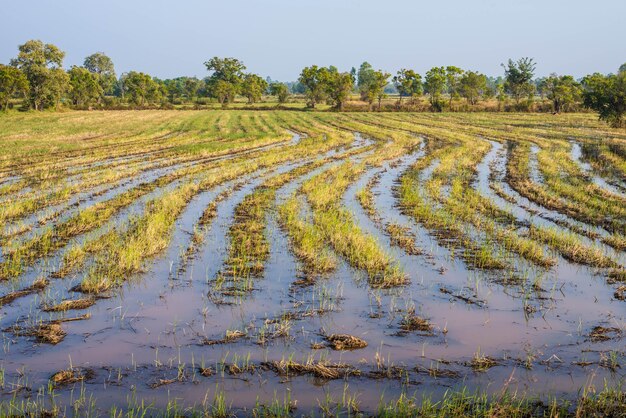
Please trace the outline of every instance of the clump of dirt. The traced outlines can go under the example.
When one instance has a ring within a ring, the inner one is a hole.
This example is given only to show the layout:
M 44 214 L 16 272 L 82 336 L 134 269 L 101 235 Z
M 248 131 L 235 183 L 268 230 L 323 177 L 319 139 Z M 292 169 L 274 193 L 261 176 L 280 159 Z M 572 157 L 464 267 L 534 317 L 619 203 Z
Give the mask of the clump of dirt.
M 337 379 L 353 375 L 357 376 L 361 374 L 360 370 L 346 364 L 339 363 L 335 364 L 323 362 L 312 362 L 304 364 L 291 361 L 271 361 L 269 362 L 263 362 L 262 366 L 267 369 L 274 371 L 278 376 L 300 375 L 304 375 L 308 374 L 316 377 L 330 380 Z
M 230 363 L 232 364 L 225 365 L 225 369 L 228 374 L 234 376 L 244 373 L 255 373 L 257 366 L 251 363 L 243 364 L 240 365 L 235 363 Z
M 405 317 L 401 320 L 400 327 L 402 331 L 407 332 L 417 331 L 432 334 L 433 330 L 433 327 L 428 320 L 416 315 L 414 311 L 409 311 Z
M 60 324 L 56 323 L 49 324 L 44 324 L 38 327 L 35 332 L 37 339 L 43 342 L 48 343 L 55 345 L 62 341 L 66 335 L 66 332 L 62 328 Z
M 173 378 L 169 379 L 160 379 L 148 385 L 151 389 L 155 389 L 164 386 L 169 385 L 173 383 L 181 381 L 180 379 L 176 378 Z
M 70 310 L 77 310 L 84 309 L 88 308 L 92 306 L 96 303 L 96 299 L 92 297 L 83 298 L 66 300 L 65 300 L 55 305 L 49 306 L 44 307 L 43 311 L 50 312 L 64 312 Z
M 32 285 L 23 289 L 11 292 L 3 296 L 0 296 L 0 306 L 10 303 L 19 298 L 45 289 L 48 284 L 48 280 L 44 278 L 40 278 L 35 280 Z
M 626 282 L 626 269 L 622 268 L 613 268 L 608 272 L 609 283 L 624 282 Z
M 626 285 L 621 285 L 615 290 L 614 295 L 614 297 L 618 300 L 625 301 L 626 299 Z
M 202 376 L 209 377 L 215 374 L 215 370 L 213 368 L 209 367 L 201 367 L 200 366 L 199 371 Z
M 298 278 L 292 282 L 291 286 L 295 288 L 304 288 L 309 287 L 315 284 L 316 283 L 316 279 L 315 275 L 311 274 L 310 275 L 306 275 L 302 277 Z
M 95 372 L 91 369 L 71 368 L 70 369 L 62 370 L 56 373 L 51 376 L 50 381 L 57 387 L 81 381 L 90 380 L 95 376 Z
M 12 333 L 17 336 L 35 337 L 37 342 L 46 343 L 55 345 L 62 341 L 65 338 L 66 334 L 60 323 L 78 321 L 87 319 L 91 317 L 89 313 L 75 317 L 63 318 L 48 322 L 31 325 L 21 326 L 23 325 L 14 325 L 3 330 L 3 331 Z
M 334 350 L 339 350 L 343 351 L 360 349 L 368 346 L 366 341 L 360 338 L 347 334 L 333 334 L 326 337 L 325 339 Z
M 238 330 L 227 330 L 224 338 L 220 339 L 204 339 L 202 343 L 204 345 L 211 345 L 226 344 L 234 342 L 246 335 L 246 333 L 242 331 Z
M 589 337 L 592 342 L 598 342 L 607 341 L 621 336 L 621 330 L 614 327 L 610 327 L 596 326 L 590 331 Z
M 64 331 L 59 323 L 53 322 L 55 323 L 46 323 L 31 327 L 24 328 L 19 326 L 14 326 L 5 330 L 13 333 L 14 335 L 19 336 L 35 337 L 38 342 L 55 345 L 62 341 L 66 335 L 66 332 Z
M 317 350 L 326 348 L 326 344 L 319 342 L 313 342 L 312 344 L 311 342 L 310 348 L 314 350 Z
M 499 364 L 494 358 L 477 353 L 469 364 L 470 367 L 475 371 L 483 372 Z

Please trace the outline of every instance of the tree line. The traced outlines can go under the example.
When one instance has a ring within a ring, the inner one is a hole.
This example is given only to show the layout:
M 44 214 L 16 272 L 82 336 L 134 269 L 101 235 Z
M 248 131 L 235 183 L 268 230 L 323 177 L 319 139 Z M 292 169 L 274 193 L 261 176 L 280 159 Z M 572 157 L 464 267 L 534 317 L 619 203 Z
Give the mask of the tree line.
M 203 79 L 184 77 L 162 80 L 142 72 L 130 71 L 117 77 L 112 59 L 100 51 L 86 57 L 82 66 L 72 66 L 68 71 L 63 68 L 65 53 L 53 44 L 46 44 L 39 40 L 31 40 L 18 47 L 18 55 L 7 65 L 0 64 L 0 106 L 4 109 L 11 107 L 11 100 L 22 98 L 22 108 L 40 110 L 68 105 L 77 108 L 97 107 L 106 108 L 125 103 L 139 107 L 156 105 L 167 107 L 175 103 L 194 102 L 201 98 L 212 98 L 226 108 L 237 96 L 245 97 L 250 104 L 261 101 L 264 95 L 275 96 L 279 104 L 286 103 L 291 95 L 304 96 L 306 107 L 314 109 L 319 102 L 329 104 L 334 110 L 343 111 L 355 94 L 373 110 L 382 110 L 382 100 L 391 94 L 398 98 L 395 107 L 411 109 L 411 104 L 426 99 L 431 111 L 443 111 L 452 108 L 453 101 L 463 100 L 470 106 L 476 106 L 482 100 L 496 100 L 500 111 L 509 103 L 508 110 L 529 111 L 537 97 L 549 100 L 554 113 L 578 109 L 582 106 L 597 111 L 601 119 L 617 127 L 623 126 L 626 109 L 626 64 L 622 65 L 616 75 L 595 73 L 576 80 L 573 76 L 552 74 L 548 77 L 535 78 L 535 61 L 531 58 L 523 58 L 503 64 L 504 75 L 496 78 L 454 66 L 433 67 L 422 76 L 411 69 L 401 69 L 394 75 L 374 68 L 367 62 L 346 72 L 340 72 L 335 66 L 323 67 L 313 65 L 302 70 L 297 81 L 288 83 L 278 82 L 247 72 L 243 62 L 235 58 L 214 57 L 204 63 L 209 75 Z

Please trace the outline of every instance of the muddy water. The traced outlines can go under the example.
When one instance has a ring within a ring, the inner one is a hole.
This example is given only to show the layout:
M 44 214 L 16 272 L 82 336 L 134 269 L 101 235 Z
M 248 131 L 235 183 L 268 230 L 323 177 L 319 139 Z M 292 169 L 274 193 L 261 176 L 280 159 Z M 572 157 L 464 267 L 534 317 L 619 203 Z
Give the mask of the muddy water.
M 347 190 L 343 202 L 364 232 L 375 237 L 406 273 L 410 283 L 401 289 L 370 290 L 364 273 L 353 269 L 341 260 L 336 271 L 305 288 L 292 285 L 303 273 L 272 211 L 268 213 L 267 236 L 272 248 L 263 276 L 254 281 L 254 290 L 236 305 L 216 304 L 210 297 L 212 283 L 228 255 L 228 232 L 236 206 L 267 177 L 298 167 L 298 163 L 281 165 L 272 170 L 258 172 L 195 196 L 177 222 L 171 246 L 145 272 L 122 288 L 120 292 L 90 308 L 92 319 L 63 324 L 68 335 L 59 345 L 35 344 L 29 338 L 6 336 L 1 362 L 7 383 L 20 380 L 18 371 L 27 375 L 30 388 L 44 387 L 51 373 L 70 365 L 94 369 L 95 377 L 83 385 L 87 393 L 93 393 L 102 413 L 114 404 L 126 404 L 129 391 L 163 408 L 173 398 L 186 405 L 201 404 L 205 398 L 211 403 L 217 391 L 224 391 L 228 402 L 244 414 L 257 403 L 290 397 L 298 402 L 297 414 L 313 411 L 328 397 L 338 402 L 344 391 L 359 395 L 361 410 L 375 411 L 382 394 L 387 400 L 401 393 L 436 394 L 467 385 L 496 393 L 508 381 L 510 389 L 542 396 L 576 396 L 579 387 L 591 383 L 615 385 L 624 377 L 599 364 L 614 351 L 617 363 L 624 364 L 623 338 L 593 343 L 587 335 L 596 324 L 624 329 L 624 305 L 612 299 L 612 289 L 590 270 L 560 260 L 557 268 L 538 278 L 545 292 L 521 297 L 518 290 L 496 283 L 490 275 L 469 270 L 421 226 L 399 212 L 393 189 L 400 175 L 424 154 L 420 151 L 378 168 L 371 168 Z M 310 376 L 284 377 L 264 369 L 235 375 L 220 371 L 220 363 L 254 364 L 291 358 L 299 363 L 323 358 L 360 368 L 363 376 L 328 381 Z M 424 255 L 409 255 L 393 245 L 377 223 L 371 220 L 356 201 L 354 194 L 374 176 L 380 177 L 373 189 L 376 208 L 382 223 L 393 222 L 409 227 Z M 194 225 L 203 210 L 218 194 L 237 183 L 244 184 L 217 205 L 217 212 L 196 255 L 181 272 L 181 253 L 189 244 Z M 324 334 L 348 333 L 367 340 L 368 347 L 350 352 L 311 349 L 311 343 L 322 343 Z M 2 329 L 36 312 L 40 301 L 36 294 L 0 309 Z M 434 325 L 432 335 L 417 332 L 399 333 L 401 319 L 411 309 Z M 277 203 L 298 190 L 303 181 L 340 162 L 331 162 L 277 190 Z M 499 364 L 485 372 L 475 372 L 468 365 L 477 351 L 495 358 Z M 367 374 L 393 365 L 406 368 L 407 378 L 372 379 Z M 434 378 L 414 369 L 418 366 L 456 371 L 459 376 Z M 489 161 L 480 168 L 476 187 L 488 195 Z M 59 299 L 68 295 L 70 280 L 59 280 L 48 297 Z M 245 336 L 226 344 L 206 345 L 205 340 L 221 340 L 228 331 L 242 331 Z M 57 390 L 57 403 L 69 404 L 72 386 Z M 215 368 L 217 372 L 211 378 L 198 375 L 198 366 Z M 584 368 L 571 363 L 584 360 L 592 363 Z M 365 146 L 368 142 L 359 138 L 353 146 Z M 499 150 L 492 150 L 486 161 L 496 157 Z M 169 383 L 153 388 L 162 379 Z M 11 397 L 6 389 L 0 399 Z M 527 304 L 537 311 L 528 313 Z
M 610 235 L 605 229 L 579 221 L 568 216 L 539 205 L 523 196 L 511 188 L 505 179 L 508 154 L 503 144 L 494 141 L 490 141 L 492 148 L 477 168 L 478 172 L 477 178 L 473 187 L 503 210 L 510 212 L 522 226 L 534 225 L 549 228 L 568 234 L 573 234 L 586 245 L 599 248 L 623 265 L 626 261 L 626 254 L 578 232 L 579 229 L 603 237 Z M 516 203 L 511 203 L 494 192 L 491 184 L 495 184 Z
M 526 300 L 539 309 L 529 316 L 524 307 L 524 300 L 517 293 L 499 285 L 492 285 L 487 278 L 449 263 L 442 248 L 432 252 L 436 261 L 430 265 L 420 256 L 409 256 L 392 247 L 391 251 L 411 280 L 411 285 L 399 295 L 388 295 L 390 306 L 414 306 L 419 313 L 435 324 L 436 336 L 416 339 L 414 343 L 424 345 L 407 350 L 407 344 L 399 343 L 391 358 L 398 359 L 420 357 L 423 351 L 426 360 L 443 359 L 460 362 L 471 360 L 471 355 L 479 350 L 495 357 L 508 356 L 509 361 L 502 362 L 509 367 L 496 368 L 489 371 L 496 386 L 509 376 L 513 368 L 510 359 L 523 359 L 530 353 L 535 357 L 534 364 L 549 360 L 554 355 L 560 359 L 559 364 L 565 374 L 538 372 L 537 367 L 523 373 L 524 380 L 518 375 L 514 381 L 521 390 L 530 387 L 538 389 L 536 380 L 544 385 L 541 390 L 565 390 L 571 383 L 568 374 L 575 376 L 573 385 L 583 385 L 588 377 L 600 373 L 605 377 L 620 380 L 609 372 L 594 369 L 591 374 L 572 369 L 571 363 L 582 357 L 588 357 L 586 345 L 596 348 L 599 344 L 591 344 L 585 336 L 593 326 L 603 322 L 624 329 L 623 306 L 612 299 L 612 290 L 599 279 L 594 278 L 592 270 L 560 261 L 559 266 L 547 274 L 537 277 L 545 291 L 541 294 L 529 294 Z M 377 238 L 383 245 L 388 246 L 390 242 L 360 208 L 354 198 L 354 192 L 367 182 L 366 177 L 346 193 L 346 205 L 352 209 L 363 228 Z M 380 213 L 394 214 L 395 221 L 406 225 L 410 220 L 400 217 L 389 202 L 389 194 L 385 192 L 393 178 L 398 175 L 391 170 L 385 170 L 378 186 L 374 188 Z M 452 289 L 471 289 L 477 299 L 486 301 L 484 307 L 451 299 L 451 303 L 436 294 L 441 286 Z M 623 350 L 619 341 L 614 341 L 603 348 L 619 351 L 623 362 Z M 365 330 L 370 337 L 381 330 L 379 326 Z M 438 274 L 437 267 L 440 263 L 444 274 Z M 466 378 L 473 379 L 471 372 Z M 396 170 L 402 170 L 401 164 Z M 401 302 L 392 298 L 400 298 Z

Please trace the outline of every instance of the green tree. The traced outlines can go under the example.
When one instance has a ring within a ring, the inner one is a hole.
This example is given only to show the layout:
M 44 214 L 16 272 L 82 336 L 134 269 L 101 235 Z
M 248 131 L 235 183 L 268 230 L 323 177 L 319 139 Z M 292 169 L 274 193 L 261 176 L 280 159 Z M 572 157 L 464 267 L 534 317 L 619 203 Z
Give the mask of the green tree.
M 63 80 L 67 81 L 67 77 L 63 77 L 58 71 L 65 73 L 61 68 L 65 53 L 53 44 L 45 44 L 39 40 L 29 40 L 25 44 L 18 46 L 19 52 L 17 57 L 11 61 L 11 65 L 20 69 L 25 75 L 29 82 L 29 90 L 28 97 L 30 105 L 36 110 L 41 110 L 46 105 L 52 104 L 58 105 L 62 93 L 58 90 L 68 86 L 66 82 L 63 86 Z
M 103 92 L 103 89 L 100 83 L 100 78 L 97 73 L 92 73 L 87 68 L 81 67 L 74 66 L 68 71 L 70 88 L 69 93 L 72 103 L 77 106 L 89 105 L 92 101 L 100 100 Z
M 361 97 L 361 100 L 366 101 L 368 100 L 368 92 L 370 87 L 375 81 L 375 71 L 373 67 L 367 62 L 363 62 L 360 67 L 357 74 L 357 87 Z
M 113 62 L 110 57 L 101 52 L 97 52 L 85 58 L 83 66 L 92 73 L 97 74 L 99 78 L 99 82 L 103 91 L 102 95 L 112 93 L 116 82 L 116 75 Z
M 237 88 L 235 85 L 224 80 L 217 80 L 210 83 L 210 92 L 211 96 L 215 98 L 225 107 L 234 100 L 234 98 L 238 92 Z
M 254 103 L 260 100 L 263 94 L 268 88 L 268 84 L 266 80 L 259 76 L 255 74 L 245 74 L 241 86 L 241 91 L 242 95 L 248 99 L 248 103 Z
M 61 68 L 54 68 L 50 70 L 48 87 L 46 99 L 46 103 L 58 110 L 58 109 L 63 98 L 70 88 L 69 81 L 69 74 Z
M 531 98 L 535 90 L 535 86 L 532 82 L 536 65 L 532 58 L 524 57 L 515 62 L 509 58 L 507 65 L 502 64 L 505 70 L 505 89 L 515 100 L 518 105 L 522 97 L 527 97 Z
M 17 68 L 0 64 L 0 109 L 8 110 L 10 99 L 19 95 L 26 96 L 29 90 L 29 83 L 24 73 Z
M 606 76 L 598 73 L 584 77 L 582 81 L 583 89 L 583 102 L 584 106 L 599 112 L 599 118 L 607 122 L 613 127 L 617 128 L 625 126 L 624 115 L 626 112 L 626 71 L 621 71 L 616 75 L 610 75 Z
M 240 60 L 233 58 L 224 58 L 214 57 L 204 63 L 209 72 L 212 72 L 207 81 L 208 90 L 212 97 L 217 98 L 220 103 L 225 107 L 230 103 L 234 101 L 235 97 L 240 91 L 246 67 Z
M 412 70 L 401 69 L 397 73 L 397 75 L 393 77 L 393 81 L 399 93 L 400 101 L 400 105 L 402 102 L 402 98 L 405 96 L 410 97 L 419 96 L 422 92 L 422 80 L 421 75 Z
M 461 68 L 453 66 L 446 66 L 446 84 L 448 92 L 449 98 L 449 105 L 452 106 L 452 100 L 460 97 L 461 90 L 461 86 L 460 81 L 462 76 L 464 72 Z
M 327 88 L 326 83 L 327 79 L 326 74 L 327 69 L 318 67 L 316 64 L 310 67 L 305 67 L 302 71 L 298 80 L 304 87 L 304 91 L 307 101 L 307 107 L 314 108 L 316 104 L 322 101 L 326 98 L 326 94 Z
M 149 75 L 141 72 L 132 71 L 124 75 L 123 85 L 125 94 L 129 101 L 139 106 L 143 106 L 149 103 L 157 102 L 161 99 L 164 92 L 162 86 Z
M 289 90 L 287 84 L 276 82 L 274 82 L 269 86 L 270 94 L 277 97 L 279 103 L 285 103 L 289 95 Z
M 381 70 L 373 71 L 373 76 L 366 85 L 362 86 L 363 90 L 361 91 L 365 92 L 365 97 L 371 108 L 374 101 L 377 100 L 378 102 L 378 110 L 381 110 L 382 99 L 386 96 L 385 92 L 385 88 L 388 84 L 388 80 L 391 75 Z
M 581 99 L 581 88 L 579 83 L 577 83 L 573 77 L 568 75 L 560 76 L 552 74 L 544 80 L 542 87 L 548 99 L 552 101 L 553 105 L 553 109 L 555 113 L 559 113 Z
M 330 69 L 321 72 L 325 78 L 324 83 L 327 89 L 327 94 L 335 109 L 343 111 L 345 103 L 349 98 L 354 86 L 354 78 L 352 74 L 348 72 L 340 73 L 335 69 Z
M 184 93 L 189 101 L 193 101 L 196 97 L 201 86 L 201 81 L 194 77 L 185 77 L 184 80 L 183 87 Z
M 462 97 L 464 97 L 471 105 L 475 105 L 480 97 L 487 93 L 487 78 L 485 75 L 471 71 L 466 71 L 461 77 L 459 84 L 459 91 Z
M 433 67 L 426 73 L 424 85 L 425 91 L 429 94 L 429 98 L 432 108 L 437 111 L 441 111 L 443 108 L 441 101 L 442 96 L 446 89 L 447 78 L 446 75 L 446 69 L 443 67 Z
M 184 81 L 185 77 L 177 77 L 179 78 L 169 79 L 163 80 L 162 83 L 165 89 L 167 97 L 168 97 L 169 101 L 173 103 L 177 100 L 182 98 L 185 94 L 185 90 Z

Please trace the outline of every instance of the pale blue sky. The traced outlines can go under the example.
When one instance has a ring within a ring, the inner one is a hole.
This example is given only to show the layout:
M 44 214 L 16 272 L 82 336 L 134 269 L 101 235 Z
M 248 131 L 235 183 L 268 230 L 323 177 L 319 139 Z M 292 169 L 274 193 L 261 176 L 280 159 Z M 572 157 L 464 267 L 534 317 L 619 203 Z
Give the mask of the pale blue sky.
M 422 74 L 432 66 L 454 65 L 492 75 L 501 75 L 500 64 L 510 58 L 533 56 L 537 62 L 537 75 L 545 75 L 551 72 L 568 73 L 578 77 L 594 72 L 614 72 L 626 59 L 626 0 L 450 0 L 446 1 L 374 0 L 179 0 L 175 1 L 157 0 L 0 0 L 0 63 L 6 63 L 17 54 L 17 45 L 29 39 L 38 39 L 56 44 L 66 52 L 65 66 L 82 63 L 84 56 L 101 50 L 113 58 L 118 73 L 131 70 L 143 71 L 162 78 L 184 75 L 206 76 L 204 61 L 213 56 L 232 56 L 243 60 L 250 71 L 281 80 L 295 80 L 302 67 L 314 64 L 333 65 L 347 71 L 367 59 L 374 67 L 393 72 L 402 67 L 415 69 Z

